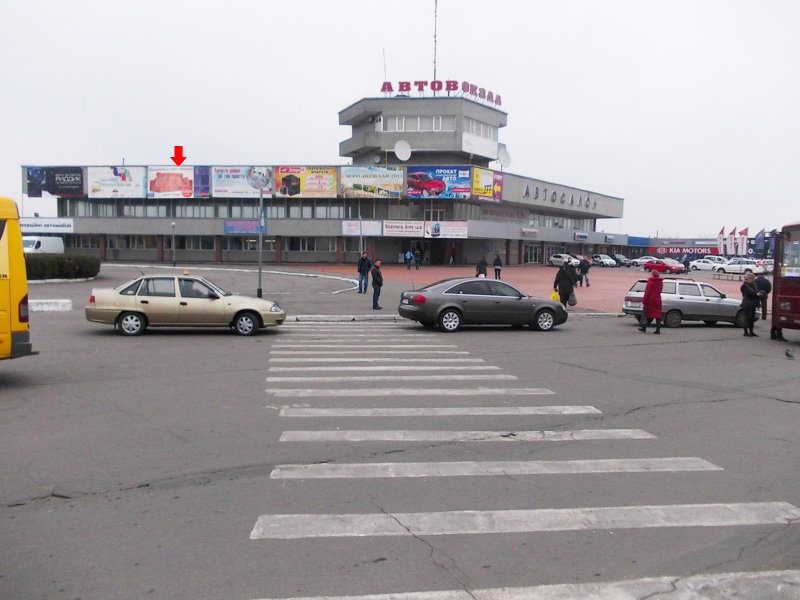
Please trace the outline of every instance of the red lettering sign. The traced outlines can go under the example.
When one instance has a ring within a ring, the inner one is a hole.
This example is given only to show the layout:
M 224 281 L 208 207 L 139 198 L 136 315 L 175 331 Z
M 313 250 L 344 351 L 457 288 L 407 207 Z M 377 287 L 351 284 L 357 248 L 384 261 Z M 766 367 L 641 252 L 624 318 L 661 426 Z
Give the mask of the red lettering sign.
M 397 92 L 402 93 L 406 93 L 414 90 L 421 93 L 429 89 L 434 92 L 444 91 L 449 92 L 456 92 L 460 90 L 463 93 L 488 102 L 498 106 L 502 106 L 501 96 L 489 90 L 466 81 L 459 82 L 455 80 L 434 80 L 430 81 L 424 80 L 417 80 L 413 81 L 401 81 L 397 82 Z M 381 88 L 381 93 L 394 93 L 395 89 L 392 82 L 383 82 Z
M 406 92 L 410 91 L 411 87 L 411 86 L 410 82 L 402 81 L 398 83 L 398 91 L 402 92 Z
M 413 82 L 416 87 L 418 91 L 423 92 L 428 83 L 427 81 L 421 81 L 420 80 Z
M 388 92 L 392 92 L 394 91 L 391 82 L 383 82 L 381 89 L 381 92 L 384 93 Z
M 445 89 L 447 91 L 457 91 L 458 89 L 458 82 L 454 80 L 447 80 Z
M 436 80 L 430 82 L 430 86 L 432 91 L 441 91 L 443 86 L 443 85 L 442 81 Z

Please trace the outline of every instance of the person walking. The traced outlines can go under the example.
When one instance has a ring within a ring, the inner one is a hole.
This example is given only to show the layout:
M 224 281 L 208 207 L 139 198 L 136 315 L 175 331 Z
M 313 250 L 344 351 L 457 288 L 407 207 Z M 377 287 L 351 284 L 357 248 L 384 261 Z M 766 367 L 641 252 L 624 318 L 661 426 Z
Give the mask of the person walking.
M 560 266 L 558 271 L 554 280 L 553 289 L 558 293 L 560 302 L 566 307 L 570 296 L 573 292 L 576 280 L 568 270 L 566 262 Z
M 485 256 L 483 256 L 478 263 L 476 267 L 476 277 L 480 277 L 482 276 L 485 278 L 487 274 L 487 269 L 488 265 Z
M 744 312 L 744 337 L 757 337 L 754 331 L 755 314 L 761 302 L 762 294 L 757 288 L 754 283 L 755 276 L 751 273 L 747 273 L 744 277 L 744 280 L 740 288 L 742 296 L 742 302 L 741 306 Z
M 496 256 L 493 262 L 494 271 L 494 275 L 496 280 L 501 280 L 502 261 L 498 253 Z
M 662 311 L 662 300 L 661 295 L 663 288 L 663 281 L 657 271 L 652 271 L 651 276 L 647 281 L 643 298 L 643 312 L 640 323 L 639 331 L 646 332 L 647 327 L 651 321 L 655 319 L 656 328 L 654 334 L 660 334 Z
M 762 293 L 761 302 L 761 319 L 766 321 L 767 317 L 767 311 L 768 297 L 772 290 L 772 286 L 769 280 L 762 274 L 754 279 L 754 284 L 757 290 Z
M 381 270 L 381 259 L 376 259 L 372 267 L 371 271 L 373 294 L 373 310 L 382 310 L 382 308 L 379 304 L 379 299 L 383 282 L 383 276 Z
M 410 249 L 405 252 L 404 256 L 404 260 L 407 267 L 407 271 L 411 269 L 411 262 L 413 259 L 413 254 Z
M 578 271 L 570 259 L 569 261 L 565 262 L 565 269 L 568 274 L 571 278 L 573 287 L 578 284 L 579 278 Z
M 590 285 L 588 274 L 591 267 L 591 262 L 585 257 L 581 259 L 578 269 L 579 281 L 579 285 L 582 286 L 584 282 L 588 288 Z
M 367 292 L 368 279 L 372 266 L 372 262 L 368 257 L 367 251 L 363 251 L 357 265 L 357 271 L 359 275 L 358 289 L 358 293 L 366 294 Z
M 419 248 L 417 248 L 414 252 L 414 256 L 415 270 L 419 270 L 422 259 L 422 254 Z

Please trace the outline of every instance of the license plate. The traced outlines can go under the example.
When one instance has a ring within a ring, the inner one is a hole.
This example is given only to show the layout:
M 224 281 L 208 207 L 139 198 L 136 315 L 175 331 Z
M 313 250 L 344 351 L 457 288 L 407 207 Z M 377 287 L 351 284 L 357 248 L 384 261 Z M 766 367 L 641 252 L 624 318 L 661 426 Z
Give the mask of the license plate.
M 632 308 L 637 309 L 642 308 L 642 303 L 640 302 L 629 302 L 628 305 L 629 308 Z
M 407 298 L 402 298 L 401 300 L 401 304 L 410 304 L 410 300 Z

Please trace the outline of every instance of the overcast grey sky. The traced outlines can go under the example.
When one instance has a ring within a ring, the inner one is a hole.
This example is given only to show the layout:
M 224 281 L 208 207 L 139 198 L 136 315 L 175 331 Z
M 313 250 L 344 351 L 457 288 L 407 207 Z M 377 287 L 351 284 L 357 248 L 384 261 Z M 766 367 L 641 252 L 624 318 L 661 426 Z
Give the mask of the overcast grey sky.
M 598 230 L 665 237 L 715 237 L 721 227 L 749 227 L 751 235 L 800 218 L 800 0 L 493 0 L 438 0 L 437 78 L 474 82 L 500 94 L 509 125 L 499 132 L 512 157 L 509 172 L 625 198 L 624 218 L 598 221 Z M 3 48 L 0 58 L 0 194 L 21 200 L 20 165 L 159 164 L 169 164 L 174 145 L 183 145 L 188 164 L 347 164 L 338 154 L 338 143 L 349 137 L 349 128 L 339 126 L 337 112 L 363 97 L 378 96 L 385 71 L 389 81 L 433 79 L 434 0 L 151 0 L 123 1 L 7 0 L 0 5 Z

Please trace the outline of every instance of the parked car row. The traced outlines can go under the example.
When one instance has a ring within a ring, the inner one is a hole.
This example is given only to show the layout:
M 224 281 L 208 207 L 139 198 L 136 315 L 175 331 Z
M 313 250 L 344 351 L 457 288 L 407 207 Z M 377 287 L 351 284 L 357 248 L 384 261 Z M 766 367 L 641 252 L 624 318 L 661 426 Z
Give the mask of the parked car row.
M 574 266 L 577 267 L 584 258 L 594 266 L 609 267 L 616 267 L 620 266 L 631 267 L 632 261 L 623 255 L 619 254 L 607 255 L 609 254 L 594 254 L 590 256 L 586 256 L 578 254 L 572 254 L 558 253 L 550 256 L 548 260 L 548 265 L 559 267 L 567 261 Z

